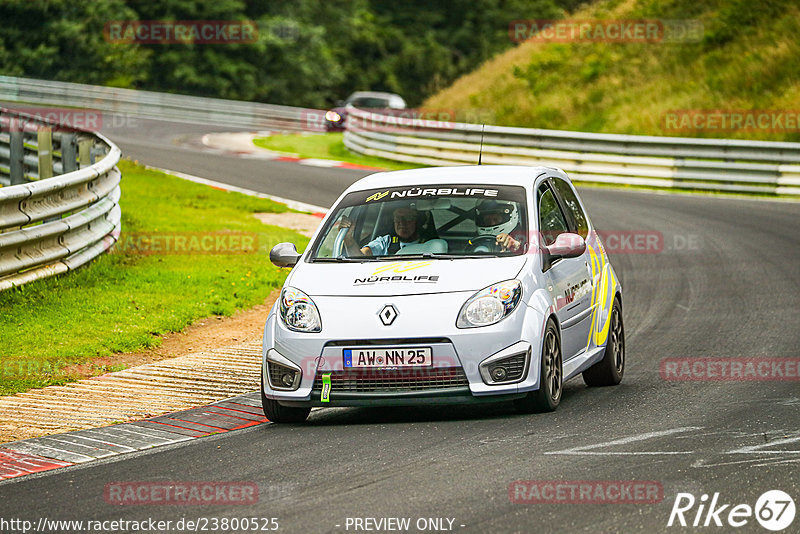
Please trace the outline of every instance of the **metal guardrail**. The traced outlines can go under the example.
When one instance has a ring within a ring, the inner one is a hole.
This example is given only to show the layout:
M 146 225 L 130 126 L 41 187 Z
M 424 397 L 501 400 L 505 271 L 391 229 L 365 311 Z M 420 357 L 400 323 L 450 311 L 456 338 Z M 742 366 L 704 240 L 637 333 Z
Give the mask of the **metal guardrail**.
M 163 119 L 183 122 L 262 129 L 291 130 L 315 130 L 324 131 L 324 110 L 311 109 L 258 103 L 136 90 L 4 76 L 0 76 L 0 101 L 74 107 L 148 119 Z
M 556 166 L 567 171 L 575 181 L 671 188 L 793 195 L 800 195 L 800 143 L 602 134 L 457 123 L 445 123 L 384 115 L 351 108 L 348 113 L 348 124 L 344 139 L 347 148 L 358 153 L 399 161 L 430 165 L 460 165 L 477 163 L 483 128 L 482 163 Z
M 121 227 L 121 213 L 119 205 L 121 172 L 116 167 L 121 155 L 120 149 L 102 135 L 66 129 L 57 124 L 0 108 L 0 186 L 0 226 L 0 291 L 35 280 L 76 269 L 109 249 L 117 240 Z

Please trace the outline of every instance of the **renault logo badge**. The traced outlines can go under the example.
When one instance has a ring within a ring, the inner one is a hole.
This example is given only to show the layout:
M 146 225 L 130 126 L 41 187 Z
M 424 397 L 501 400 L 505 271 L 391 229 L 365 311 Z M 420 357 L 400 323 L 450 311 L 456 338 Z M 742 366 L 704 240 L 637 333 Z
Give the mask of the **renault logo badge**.
M 396 309 L 393 305 L 389 304 L 384 306 L 378 314 L 382 323 L 386 326 L 391 325 L 395 319 L 397 317 L 398 313 Z

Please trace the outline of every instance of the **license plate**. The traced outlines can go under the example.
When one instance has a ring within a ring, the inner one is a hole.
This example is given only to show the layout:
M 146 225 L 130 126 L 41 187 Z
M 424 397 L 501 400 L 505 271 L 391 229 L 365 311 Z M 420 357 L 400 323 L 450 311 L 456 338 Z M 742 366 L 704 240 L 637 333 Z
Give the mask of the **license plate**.
M 366 349 L 343 349 L 344 368 L 404 367 L 423 367 L 432 366 L 432 351 L 431 347 L 395 348 L 390 347 L 386 348 Z

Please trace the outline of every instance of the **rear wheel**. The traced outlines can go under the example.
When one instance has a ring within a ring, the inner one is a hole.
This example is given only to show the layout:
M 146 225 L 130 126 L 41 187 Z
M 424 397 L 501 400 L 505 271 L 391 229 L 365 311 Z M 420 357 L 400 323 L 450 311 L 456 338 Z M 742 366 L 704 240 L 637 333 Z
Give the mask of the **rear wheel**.
M 549 319 L 545 332 L 540 363 L 540 389 L 530 392 L 523 398 L 515 400 L 515 408 L 522 413 L 531 413 L 552 412 L 559 406 L 563 389 L 563 380 L 562 357 L 558 331 L 553 321 Z
M 612 307 L 609 329 L 609 335 L 605 349 L 604 358 L 582 373 L 584 381 L 588 386 L 608 386 L 620 384 L 624 373 L 625 359 L 625 344 L 621 302 L 617 296 Z
M 265 417 L 270 421 L 277 423 L 301 423 L 306 420 L 311 410 L 310 406 L 306 408 L 298 407 L 288 407 L 280 405 L 277 401 L 267 398 L 264 393 L 264 378 L 262 371 L 261 384 L 261 394 L 262 406 Z

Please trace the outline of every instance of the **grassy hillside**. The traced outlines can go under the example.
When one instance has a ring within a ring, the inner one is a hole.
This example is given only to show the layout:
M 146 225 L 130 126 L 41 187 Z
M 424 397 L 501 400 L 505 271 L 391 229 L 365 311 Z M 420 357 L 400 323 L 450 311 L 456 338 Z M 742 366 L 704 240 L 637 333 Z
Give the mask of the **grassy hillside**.
M 594 42 L 547 43 L 527 41 L 490 61 L 425 102 L 425 107 L 493 111 L 496 124 L 583 131 L 638 134 L 762 139 L 800 141 L 800 125 L 768 132 L 763 126 L 745 131 L 728 131 L 666 128 L 665 114 L 673 110 L 791 110 L 796 118 L 800 112 L 800 4 L 794 0 L 599 0 L 566 17 L 570 19 L 692 19 L 702 23 L 702 37 L 694 42 L 678 43 L 655 42 L 651 43 Z

